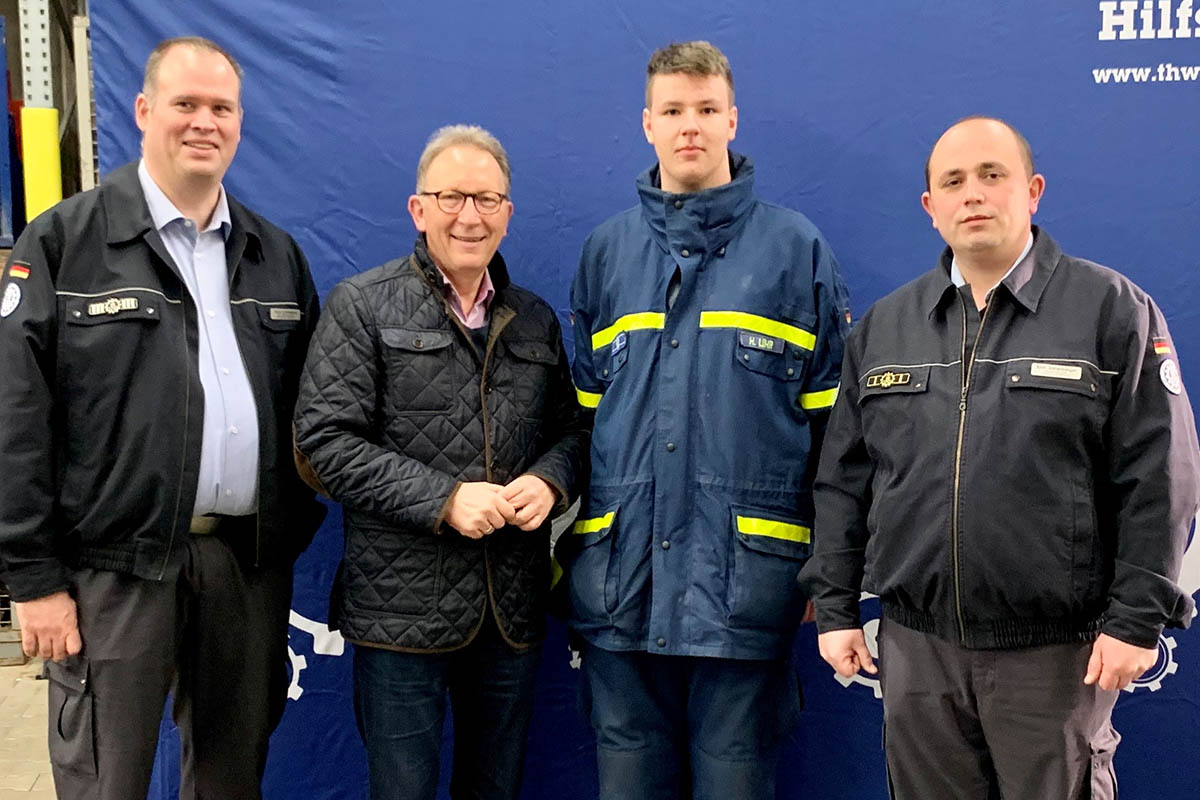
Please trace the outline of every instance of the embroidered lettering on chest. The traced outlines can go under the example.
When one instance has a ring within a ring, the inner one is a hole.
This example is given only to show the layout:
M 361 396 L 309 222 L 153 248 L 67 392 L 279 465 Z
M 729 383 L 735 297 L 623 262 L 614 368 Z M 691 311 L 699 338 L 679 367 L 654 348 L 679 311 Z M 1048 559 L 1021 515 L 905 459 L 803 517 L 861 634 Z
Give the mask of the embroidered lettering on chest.
M 744 331 L 739 331 L 739 344 L 744 347 L 748 347 L 766 352 L 777 353 L 783 353 L 785 343 L 783 339 L 775 337 L 770 337 L 755 333 Z
M 138 309 L 139 305 L 138 299 L 130 297 L 122 298 L 117 298 L 113 297 L 102 301 L 89 303 L 87 307 L 87 312 L 89 316 L 107 315 L 114 315 L 120 312 Z
M 888 389 L 894 386 L 900 386 L 909 384 L 911 380 L 911 372 L 900 372 L 886 371 L 886 372 L 869 376 L 866 383 L 867 388 L 879 388 Z
M 1035 362 L 1030 365 L 1030 375 L 1036 377 L 1044 377 L 1077 381 L 1082 379 L 1083 371 L 1082 366 Z

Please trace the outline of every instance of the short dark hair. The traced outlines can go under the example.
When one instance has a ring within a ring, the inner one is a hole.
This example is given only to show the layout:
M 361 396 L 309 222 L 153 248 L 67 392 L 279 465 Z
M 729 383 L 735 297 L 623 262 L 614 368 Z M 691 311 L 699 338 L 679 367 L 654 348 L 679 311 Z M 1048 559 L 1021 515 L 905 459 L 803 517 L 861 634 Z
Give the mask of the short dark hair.
M 645 92 L 646 107 L 650 108 L 651 96 L 651 86 L 655 76 L 667 74 L 686 74 L 698 77 L 718 75 L 724 78 L 728 84 L 731 106 L 734 98 L 734 86 L 731 67 L 727 58 L 717 47 L 706 41 L 698 40 L 684 43 L 672 43 L 654 52 L 648 62 Z
M 145 65 L 142 93 L 151 99 L 157 88 L 157 79 L 160 66 L 165 54 L 177 46 L 186 46 L 194 49 L 216 53 L 224 57 L 232 67 L 238 79 L 239 103 L 244 74 L 242 68 L 232 54 L 212 40 L 197 36 L 183 36 L 166 39 L 159 43 L 150 54 Z
M 969 115 L 958 120 L 950 126 L 940 135 L 931 148 L 926 160 L 924 170 L 926 191 L 930 190 L 931 182 L 930 166 L 932 155 L 938 141 L 951 129 L 966 122 L 978 120 L 992 121 L 1000 124 L 1010 131 L 1017 142 L 1026 170 L 1028 179 L 1035 174 L 1035 167 L 1032 149 L 1026 137 L 1010 123 L 1003 119 L 996 117 L 984 115 Z

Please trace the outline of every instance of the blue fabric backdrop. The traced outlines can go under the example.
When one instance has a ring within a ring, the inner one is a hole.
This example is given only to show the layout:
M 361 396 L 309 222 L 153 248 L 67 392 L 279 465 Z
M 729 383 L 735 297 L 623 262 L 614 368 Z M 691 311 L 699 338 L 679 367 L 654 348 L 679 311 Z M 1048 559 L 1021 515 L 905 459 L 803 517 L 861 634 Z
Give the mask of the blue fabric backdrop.
M 421 145 L 434 127 L 453 122 L 481 123 L 505 142 L 513 162 L 516 213 L 503 249 L 516 280 L 544 294 L 566 320 L 566 294 L 583 236 L 602 219 L 634 203 L 633 177 L 654 160 L 640 130 L 644 68 L 649 52 L 668 41 L 707 38 L 722 47 L 734 65 L 741 125 L 735 147 L 755 157 L 760 196 L 804 211 L 826 233 L 842 263 L 857 316 L 880 296 L 931 266 L 942 244 L 919 205 L 923 161 L 935 137 L 954 119 L 973 112 L 1004 116 L 1026 132 L 1049 186 L 1038 219 L 1069 252 L 1117 267 L 1154 294 L 1168 315 L 1186 379 L 1200 362 L 1198 193 L 1200 109 L 1200 39 L 1173 34 L 1200 29 L 1186 0 L 1156 2 L 1148 21 L 1114 3 L 1022 1 L 968 4 L 943 0 L 868 0 L 864 2 L 650 2 L 384 3 L 361 0 L 218 0 L 187 4 L 91 0 L 100 162 L 106 172 L 138 155 L 132 105 L 144 59 L 157 39 L 199 33 L 228 45 L 246 67 L 244 140 L 226 183 L 233 193 L 292 232 L 307 252 L 322 295 L 343 277 L 409 251 L 414 233 L 405 209 Z M 338 640 L 314 639 L 305 620 L 295 616 L 290 638 L 300 678 L 273 746 L 265 790 L 269 798 L 364 798 L 364 762 L 349 706 L 350 651 L 338 656 Z M 809 703 L 781 766 L 780 798 L 880 800 L 886 796 L 880 741 L 880 704 L 869 682 L 841 685 L 818 659 L 811 625 L 798 636 L 796 655 Z M 1195 753 L 1200 747 L 1200 633 L 1175 631 L 1162 638 L 1160 665 L 1117 705 L 1116 722 L 1126 738 L 1117 755 L 1123 798 L 1185 800 L 1195 797 Z M 575 709 L 576 675 L 560 628 L 546 644 L 524 798 L 582 798 L 594 795 L 595 778 L 588 734 Z M 334 513 L 297 567 L 295 611 L 308 621 L 326 620 L 326 593 L 340 552 L 340 515 Z M 177 749 L 163 750 L 152 797 L 169 798 L 174 787 Z M 1189 590 L 1200 589 L 1200 545 L 1189 550 L 1183 579 Z

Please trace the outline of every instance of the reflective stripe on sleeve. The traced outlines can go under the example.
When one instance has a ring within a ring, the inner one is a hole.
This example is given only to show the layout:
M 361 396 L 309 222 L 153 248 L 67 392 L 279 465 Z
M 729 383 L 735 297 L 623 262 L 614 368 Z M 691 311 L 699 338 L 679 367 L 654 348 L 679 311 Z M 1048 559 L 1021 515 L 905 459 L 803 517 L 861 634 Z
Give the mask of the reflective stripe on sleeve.
M 610 343 L 622 332 L 638 330 L 663 330 L 665 322 L 665 314 L 658 312 L 639 312 L 621 316 L 616 322 L 592 335 L 592 344 L 593 350 L 598 349 Z
M 603 395 L 600 393 L 587 392 L 576 387 L 577 400 L 582 407 L 592 409 L 597 408 Z
M 807 543 L 811 542 L 811 529 L 804 526 L 768 519 L 737 515 L 736 520 L 738 532 L 746 535 L 763 536 L 796 542 Z
M 781 338 L 798 347 L 811 351 L 815 348 L 815 335 L 793 325 L 746 312 L 732 311 L 705 311 L 701 313 L 699 327 L 703 329 L 708 328 L 739 328 L 768 336 Z
M 800 396 L 800 405 L 805 410 L 818 410 L 832 407 L 836 400 L 840 388 L 835 386 L 834 388 L 822 391 L 809 393 L 802 393 Z

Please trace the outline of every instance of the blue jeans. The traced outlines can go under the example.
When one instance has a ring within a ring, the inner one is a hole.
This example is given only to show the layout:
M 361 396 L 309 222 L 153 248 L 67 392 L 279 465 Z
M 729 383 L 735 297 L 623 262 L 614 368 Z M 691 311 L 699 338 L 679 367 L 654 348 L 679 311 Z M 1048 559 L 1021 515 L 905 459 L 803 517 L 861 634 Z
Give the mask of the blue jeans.
M 756 661 L 607 651 L 588 644 L 583 654 L 583 706 L 595 731 L 601 800 L 774 800 L 778 745 L 797 723 L 801 702 L 796 674 L 787 660 Z
M 489 609 L 480 631 L 468 646 L 448 653 L 405 653 L 367 646 L 355 646 L 354 699 L 357 723 L 367 754 L 371 800 L 434 800 L 437 791 L 445 702 L 448 690 L 454 721 L 454 754 L 450 797 L 477 800 L 514 800 L 519 796 L 528 728 L 531 719 L 540 645 L 518 652 L 503 641 Z

